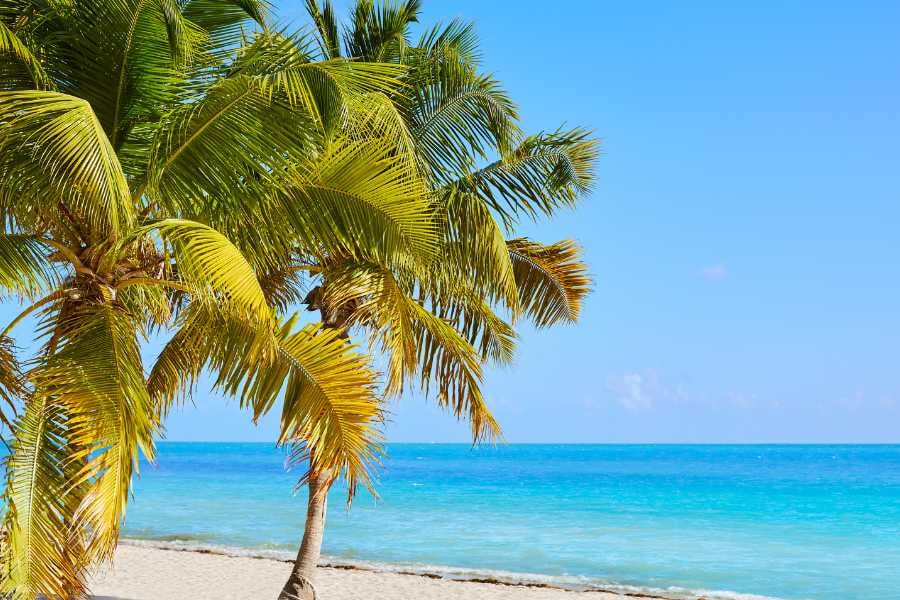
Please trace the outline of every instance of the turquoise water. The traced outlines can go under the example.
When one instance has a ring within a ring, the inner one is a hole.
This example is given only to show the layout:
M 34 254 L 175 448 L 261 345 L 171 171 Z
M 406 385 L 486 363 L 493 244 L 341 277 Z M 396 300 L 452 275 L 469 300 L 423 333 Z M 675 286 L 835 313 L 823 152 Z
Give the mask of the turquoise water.
M 464 445 L 391 445 L 380 473 L 378 501 L 363 492 L 346 511 L 340 491 L 332 492 L 324 550 L 328 555 L 342 559 L 538 574 L 586 583 L 725 591 L 790 599 L 900 599 L 900 446 L 693 446 L 641 445 L 517 445 L 474 449 Z M 126 519 L 127 537 L 294 552 L 304 523 L 305 493 L 292 494 L 297 472 L 285 473 L 283 453 L 266 444 L 198 444 L 162 443 L 156 466 L 145 465 Z

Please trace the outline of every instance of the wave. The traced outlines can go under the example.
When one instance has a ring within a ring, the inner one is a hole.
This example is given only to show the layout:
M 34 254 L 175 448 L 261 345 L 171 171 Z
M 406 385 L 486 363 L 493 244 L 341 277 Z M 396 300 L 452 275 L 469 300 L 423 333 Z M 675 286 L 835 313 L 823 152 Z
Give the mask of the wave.
M 365 560 L 352 560 L 323 555 L 319 565 L 330 568 L 392 573 L 419 576 L 429 578 L 524 587 L 558 589 L 572 591 L 608 592 L 639 599 L 680 600 L 781 600 L 773 597 L 719 590 L 691 589 L 677 587 L 659 588 L 621 584 L 578 576 L 556 576 L 483 569 L 471 569 L 423 564 L 388 563 Z M 169 535 L 151 539 L 126 538 L 121 541 L 122 545 L 177 551 L 289 562 L 293 561 L 295 553 L 281 550 L 237 547 L 207 543 L 195 535 Z

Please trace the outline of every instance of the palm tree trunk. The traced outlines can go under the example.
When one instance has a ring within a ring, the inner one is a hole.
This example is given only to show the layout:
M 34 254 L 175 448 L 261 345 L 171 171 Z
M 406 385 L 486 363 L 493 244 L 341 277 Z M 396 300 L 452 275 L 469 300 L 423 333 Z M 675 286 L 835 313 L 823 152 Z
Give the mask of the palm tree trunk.
M 325 472 L 311 476 L 308 485 L 309 493 L 306 520 L 302 541 L 289 578 L 277 600 L 316 600 L 316 593 L 313 583 L 323 541 L 327 506 L 327 493 L 332 481 Z

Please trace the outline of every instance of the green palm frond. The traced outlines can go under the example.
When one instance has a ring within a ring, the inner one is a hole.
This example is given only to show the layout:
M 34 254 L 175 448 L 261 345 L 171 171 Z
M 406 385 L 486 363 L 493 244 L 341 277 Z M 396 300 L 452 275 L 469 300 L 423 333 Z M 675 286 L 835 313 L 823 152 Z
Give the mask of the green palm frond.
M 89 103 L 79 98 L 51 91 L 0 91 L 0 130 L 3 134 L 0 147 L 0 186 L 13 190 L 27 201 L 41 204 L 53 212 L 59 202 L 63 202 L 91 224 L 94 230 L 114 237 L 134 219 L 134 210 L 131 204 L 129 190 L 117 158 Z
M 190 60 L 194 47 L 201 41 L 203 34 L 185 19 L 175 0 L 140 1 L 128 7 L 123 16 L 128 20 L 120 31 L 116 30 L 114 35 L 123 37 L 117 46 L 111 76 L 115 85 L 108 123 L 104 124 L 114 148 L 119 148 L 123 137 L 127 136 L 134 123 L 160 117 L 160 108 L 172 107 L 177 98 L 184 79 L 178 68 L 186 61 Z
M 409 45 L 409 28 L 411 24 L 417 22 L 422 0 L 401 0 L 397 2 L 382 2 L 378 4 L 371 0 L 359 0 L 355 7 L 351 25 L 345 33 L 345 42 L 349 56 L 359 57 L 369 61 L 393 62 L 402 57 Z
M 415 48 L 415 53 L 407 60 L 420 68 L 423 62 L 431 67 L 438 67 L 442 64 L 449 64 L 468 65 L 474 68 L 480 63 L 481 55 L 474 24 L 457 19 L 453 19 L 448 23 L 435 25 L 423 32 Z
M 561 322 L 576 322 L 579 316 L 583 298 L 590 291 L 591 280 L 581 259 L 581 250 L 574 241 L 566 240 L 546 245 L 523 238 L 508 241 L 510 256 L 513 264 L 522 307 L 531 320 L 540 328 Z
M 551 216 L 559 207 L 572 207 L 579 197 L 590 191 L 594 176 L 594 166 L 598 153 L 598 145 L 589 132 L 581 129 L 529 136 L 499 160 L 467 176 L 455 184 L 461 189 L 476 194 L 485 202 L 510 226 L 517 220 L 521 213 L 534 219 L 540 214 Z
M 13 59 L 19 63 L 28 73 L 35 87 L 43 89 L 53 88 L 53 84 L 39 58 L 35 56 L 31 49 L 4 23 L 0 20 L 0 57 L 6 60 Z
M 230 70 L 232 76 L 239 74 L 253 77 L 263 92 L 272 98 L 279 94 L 291 106 L 302 110 L 316 121 L 324 132 L 332 133 L 346 120 L 346 105 L 353 97 L 373 93 L 392 95 L 401 91 L 403 84 L 399 78 L 407 71 L 402 65 L 354 61 L 338 58 L 314 61 L 309 36 L 305 33 L 290 35 L 271 32 L 256 34 L 252 43 L 244 48 Z
M 207 35 L 206 51 L 220 59 L 234 53 L 248 32 L 257 27 L 266 28 L 270 4 L 267 0 L 186 0 L 181 2 L 184 18 L 200 28 Z
M 392 156 L 391 148 L 378 141 L 336 144 L 297 177 L 294 187 L 283 195 L 281 209 L 287 221 L 307 247 L 356 256 L 373 257 L 378 262 L 427 262 L 436 250 L 437 232 L 433 211 L 421 182 L 409 166 L 401 164 Z
M 284 102 L 273 102 L 262 90 L 258 81 L 248 75 L 237 75 L 218 82 L 201 100 L 180 107 L 171 113 L 160 126 L 154 140 L 147 186 L 142 190 L 152 199 L 158 201 L 171 215 L 198 216 L 230 208 L 232 202 L 245 196 L 257 196 L 270 192 L 272 183 L 283 177 L 292 166 L 291 157 L 305 156 L 311 150 L 313 124 L 309 116 L 293 110 Z
M 340 38 L 337 21 L 333 4 L 330 0 L 325 0 L 322 6 L 318 6 L 318 0 L 306 0 L 306 9 L 316 29 L 318 43 L 321 55 L 326 59 L 341 58 Z
M 517 115 L 515 106 L 497 80 L 488 75 L 481 75 L 470 72 L 467 66 L 442 66 L 435 79 L 414 88 L 413 111 L 411 129 L 431 169 L 435 180 L 446 183 L 455 180 L 459 173 L 468 173 L 480 161 L 490 156 L 492 147 L 504 151 L 520 135 L 515 120 Z
M 58 277 L 48 256 L 46 246 L 37 239 L 32 236 L 0 234 L 0 287 L 8 291 L 32 298 L 58 283 Z

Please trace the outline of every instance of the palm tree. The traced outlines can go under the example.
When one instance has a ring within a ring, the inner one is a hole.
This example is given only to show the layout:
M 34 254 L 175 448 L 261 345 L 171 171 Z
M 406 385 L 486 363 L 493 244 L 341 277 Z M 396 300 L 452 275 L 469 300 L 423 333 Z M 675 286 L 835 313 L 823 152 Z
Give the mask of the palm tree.
M 323 326 L 347 337 L 354 329 L 388 359 L 384 394 L 398 396 L 409 382 L 417 382 L 425 393 L 433 392 L 438 403 L 470 422 L 474 442 L 495 439 L 501 432 L 481 392 L 483 364 L 510 362 L 516 333 L 498 311 L 513 322 L 523 314 L 540 327 L 576 320 L 589 284 L 577 245 L 567 240 L 547 245 L 523 238 L 505 239 L 522 215 L 536 219 L 571 205 L 590 188 L 597 144 L 582 129 L 529 136 L 520 134 L 515 107 L 495 79 L 478 71 L 477 41 L 471 26 L 456 22 L 426 30 L 417 43 L 412 43 L 409 29 L 419 13 L 419 0 L 380 4 L 359 0 L 341 39 L 333 5 L 308 0 L 307 7 L 316 29 L 321 60 L 333 60 L 345 56 L 406 66 L 404 93 L 372 92 L 364 98 L 368 108 L 360 122 L 350 121 L 348 135 L 364 138 L 389 138 L 425 181 L 438 226 L 438 251 L 427 265 L 386 256 L 365 258 L 330 253 L 300 266 L 319 281 L 304 300 L 310 310 L 319 310 Z M 303 452 L 310 465 L 308 507 L 304 534 L 291 575 L 278 598 L 288 600 L 315 598 L 313 580 L 323 538 L 327 495 L 335 474 L 311 452 Z
M 433 254 L 438 241 L 423 182 L 388 143 L 343 134 L 349 113 L 358 114 L 361 95 L 397 93 L 399 67 L 339 59 L 316 62 L 301 38 L 274 31 L 264 22 L 264 0 L 1 0 L 0 19 L 0 290 L 28 305 L 0 334 L 0 389 L 3 423 L 12 426 L 3 505 L 1 593 L 16 598 L 83 598 L 86 573 L 93 562 L 112 556 L 140 453 L 152 461 L 164 414 L 202 368 L 212 368 L 222 389 L 245 392 L 245 402 L 258 416 L 272 409 L 280 391 L 271 382 L 290 382 L 282 396 L 282 438 L 315 457 L 316 467 L 364 484 L 379 441 L 374 425 L 380 417 L 377 380 L 366 359 L 339 336 L 277 316 L 301 294 L 289 282 L 298 255 L 318 261 L 336 255 L 411 264 Z M 37 319 L 38 354 L 20 369 L 8 336 L 29 314 Z M 140 352 L 140 340 L 163 329 L 174 333 L 146 379 Z

